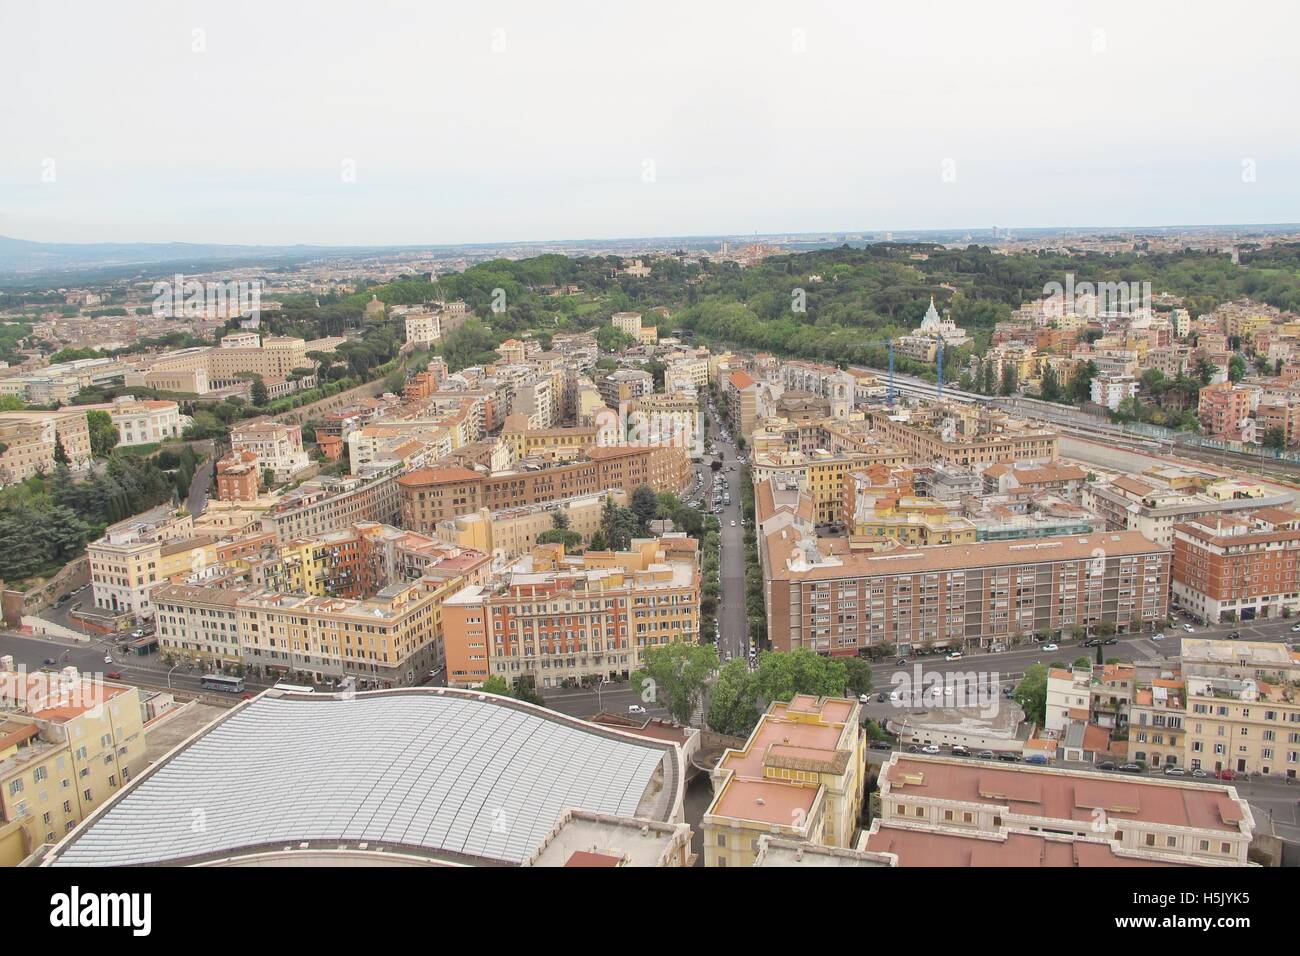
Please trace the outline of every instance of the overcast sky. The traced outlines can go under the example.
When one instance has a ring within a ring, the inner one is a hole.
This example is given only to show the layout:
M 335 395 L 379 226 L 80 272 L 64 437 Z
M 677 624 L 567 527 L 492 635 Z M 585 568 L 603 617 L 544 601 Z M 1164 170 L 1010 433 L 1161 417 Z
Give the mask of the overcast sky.
M 463 2 L 239 2 L 0 0 L 0 235 L 47 241 L 169 241 L 256 243 L 403 244 L 798 231 L 1300 221 L 1300 2 L 1138 2 L 728 2 L 724 0 Z

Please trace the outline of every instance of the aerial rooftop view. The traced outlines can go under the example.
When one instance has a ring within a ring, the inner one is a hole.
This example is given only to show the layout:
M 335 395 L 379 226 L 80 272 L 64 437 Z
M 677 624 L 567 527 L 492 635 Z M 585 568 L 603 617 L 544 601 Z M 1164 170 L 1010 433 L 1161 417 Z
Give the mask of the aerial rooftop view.
M 871 868 L 872 930 L 946 911 L 987 918 L 963 871 L 1051 868 L 1051 881 L 988 882 L 1018 928 L 1243 930 L 1285 919 L 1274 869 L 1300 865 L 1300 253 L 1299 7 L 1271 0 L 1238 11 L 1200 2 L 663 3 L 653 8 L 577 3 L 74 3 L 56 0 L 6 10 L 0 173 L 0 867 L 16 869 L 14 912 L 37 923 L 190 940 L 204 920 L 249 935 L 362 931 L 355 914 L 412 913 L 502 929 L 533 867 L 695 870 L 652 884 L 658 899 L 704 901 L 752 909 L 769 868 Z M 435 895 L 393 868 L 510 885 Z M 436 903 L 474 896 L 463 914 Z

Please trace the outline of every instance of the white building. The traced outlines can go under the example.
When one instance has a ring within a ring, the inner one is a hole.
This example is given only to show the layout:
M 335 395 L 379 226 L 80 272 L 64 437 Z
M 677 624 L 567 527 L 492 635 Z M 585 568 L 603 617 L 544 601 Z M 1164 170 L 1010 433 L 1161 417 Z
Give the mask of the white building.
M 180 438 L 188 421 L 188 416 L 181 416 L 177 402 L 161 400 L 138 400 L 128 396 L 116 398 L 109 414 L 118 431 L 119 445 L 128 446 L 159 443 L 168 438 Z
M 408 312 L 404 318 L 405 323 L 406 343 L 421 346 L 428 345 L 441 340 L 441 320 L 439 315 L 426 311 Z
M 235 426 L 231 433 L 232 449 L 236 452 L 248 451 L 257 455 L 259 468 L 272 468 L 277 482 L 287 481 L 296 473 L 305 469 L 310 463 L 309 458 L 302 446 L 301 431 L 298 426 L 266 421 Z
M 1139 382 L 1134 376 L 1122 374 L 1102 373 L 1092 379 L 1090 397 L 1095 404 L 1102 405 L 1115 412 L 1123 400 L 1137 395 Z

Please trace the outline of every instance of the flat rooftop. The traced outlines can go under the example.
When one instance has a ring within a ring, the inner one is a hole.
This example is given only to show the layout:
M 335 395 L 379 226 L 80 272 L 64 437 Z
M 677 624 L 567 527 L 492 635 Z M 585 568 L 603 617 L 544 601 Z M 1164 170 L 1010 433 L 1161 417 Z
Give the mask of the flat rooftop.
M 1117 854 L 1108 842 L 1099 840 L 1053 839 L 1038 834 L 1008 833 L 996 835 L 941 832 L 884 825 L 878 821 L 864 841 L 863 848 L 869 852 L 895 855 L 899 867 L 1113 867 L 1194 865 L 1189 859 L 1186 863 Z
M 1247 812 L 1228 786 L 1180 783 L 1115 776 L 1089 771 L 1074 771 L 1023 766 L 1009 769 L 957 759 L 896 754 L 881 770 L 882 785 L 888 783 L 888 796 L 915 796 L 1008 808 L 1011 814 L 1087 823 L 1094 819 L 1094 810 L 1103 810 L 1109 818 L 1239 833 Z

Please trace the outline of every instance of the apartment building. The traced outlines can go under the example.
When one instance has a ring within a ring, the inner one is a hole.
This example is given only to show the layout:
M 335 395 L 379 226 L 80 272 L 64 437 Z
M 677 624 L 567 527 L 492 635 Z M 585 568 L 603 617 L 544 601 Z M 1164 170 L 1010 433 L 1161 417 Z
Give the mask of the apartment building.
M 149 373 L 170 373 L 203 372 L 210 388 L 218 389 L 239 385 L 250 375 L 260 376 L 267 385 L 284 382 L 295 368 L 314 368 L 314 363 L 307 358 L 307 343 L 301 338 L 267 336 L 260 338 L 260 345 L 253 345 L 251 339 L 234 338 L 218 347 L 194 347 L 166 353 L 146 360 L 136 369 L 125 374 L 125 381 L 128 386 L 144 385 Z
M 1210 481 L 1204 476 L 1184 473 L 1168 475 L 1164 478 L 1151 475 L 1124 475 L 1108 481 L 1086 482 L 1080 490 L 1080 503 L 1086 509 L 1102 517 L 1109 531 L 1125 530 L 1136 531 L 1158 544 L 1173 546 L 1175 525 L 1203 517 L 1261 508 L 1290 506 L 1290 494 L 1271 494 L 1265 487 L 1227 480 Z
M 641 484 L 656 490 L 677 492 L 685 488 L 691 474 L 686 450 L 672 447 L 605 447 L 589 449 L 582 460 L 554 465 L 521 463 L 521 468 L 487 474 L 452 465 L 414 470 L 396 479 L 403 526 L 429 534 L 439 523 L 481 510 L 500 511 L 618 489 L 630 496 Z
M 946 404 L 923 409 L 909 421 L 900 421 L 885 411 L 869 411 L 866 417 L 871 427 L 881 438 L 909 455 L 913 461 L 967 467 L 998 462 L 1055 461 L 1058 456 L 1059 436 L 1054 432 L 1032 427 L 988 408 L 972 409 Z
M 163 580 L 163 549 L 167 547 L 170 563 L 187 564 L 191 544 L 196 542 L 193 530 L 193 519 L 186 513 L 178 512 L 170 505 L 162 505 L 107 528 L 103 536 L 87 545 L 94 607 L 108 611 L 132 615 L 138 619 L 152 617 L 151 589 Z M 211 543 L 210 538 L 197 541 L 201 548 Z
M 1187 638 L 1182 647 L 1182 674 L 1186 689 L 1186 746 L 1184 758 L 1192 768 L 1295 777 L 1300 763 L 1300 656 L 1283 644 L 1270 642 L 1226 641 Z
M 259 468 L 273 471 L 276 483 L 290 480 L 292 476 L 308 467 L 310 460 L 303 448 L 300 426 L 272 421 L 236 424 L 231 431 L 231 443 L 233 452 L 251 452 L 257 456 Z
M 654 377 L 651 373 L 638 369 L 618 369 L 597 377 L 596 385 L 604 404 L 609 408 L 617 409 L 624 403 L 654 394 Z
M 429 311 L 421 310 L 407 312 L 404 317 L 405 340 L 407 344 L 419 347 L 432 345 L 440 340 L 442 335 L 440 315 Z
M 527 415 L 513 413 L 505 420 L 500 435 L 501 439 L 512 447 L 515 458 L 542 458 L 566 460 L 580 457 L 586 450 L 595 446 L 598 442 L 599 430 L 594 424 L 555 428 L 535 428 Z
M 1050 835 L 1071 840 L 1106 840 L 1117 855 L 1149 854 L 1172 863 L 1187 865 L 1245 865 L 1255 823 L 1249 806 L 1231 786 L 1141 777 L 1114 777 L 1087 771 L 1026 766 L 1005 769 L 982 762 L 894 752 L 879 773 L 881 827 L 905 826 L 941 833 L 966 833 L 998 837 L 1011 834 Z M 868 839 L 866 849 L 881 850 L 880 844 Z
M 1248 391 L 1229 382 L 1223 382 L 1202 387 L 1199 392 L 1198 415 L 1204 435 L 1235 441 L 1254 441 L 1254 421 L 1250 417 L 1250 397 Z
M 167 583 L 156 587 L 152 593 L 157 637 L 162 653 L 193 662 L 209 663 L 219 669 L 239 666 L 245 661 L 239 638 L 237 605 L 239 600 L 252 592 L 248 590 L 213 586 L 199 586 Z
M 393 472 L 367 477 L 323 477 L 307 482 L 280 498 L 261 518 L 262 528 L 275 533 L 280 540 L 317 535 L 342 528 L 356 521 L 367 520 L 391 523 L 397 519 L 400 507 L 396 477 Z
M 1256 409 L 1256 440 L 1262 443 L 1269 438 L 1274 429 L 1280 432 L 1285 449 L 1292 449 L 1300 444 L 1300 403 L 1291 398 L 1262 398 Z
M 1128 719 L 1129 755 L 1131 759 L 1156 768 L 1181 765 L 1185 759 L 1187 727 L 1188 723 L 1184 681 L 1179 677 L 1157 677 L 1148 682 L 1138 682 L 1130 705 Z
M 1201 517 L 1175 526 L 1173 536 L 1173 593 L 1179 604 L 1206 621 L 1274 619 L 1286 611 L 1300 611 L 1300 568 L 1296 567 L 1300 548 L 1300 514 L 1280 508 L 1264 508 L 1250 513 Z
M 6 712 L 0 719 L 0 865 L 16 865 L 43 845 L 55 843 L 142 772 L 146 767 L 145 742 L 138 688 L 99 681 L 69 669 L 45 674 L 0 669 L 0 705 Z
M 771 480 L 783 485 L 793 484 L 813 497 L 818 523 L 835 523 L 843 520 L 849 498 L 847 481 L 851 472 L 873 463 L 892 465 L 905 463 L 907 459 L 903 453 L 891 450 L 878 453 L 851 453 L 836 454 L 820 449 L 809 452 L 791 451 L 755 455 L 751 466 L 753 479 L 756 483 Z
M 705 866 L 716 867 L 752 866 L 766 837 L 819 846 L 845 848 L 853 847 L 865 789 L 865 734 L 860 727 L 858 701 L 799 694 L 787 702 L 773 702 L 767 709 L 741 749 L 727 748 L 712 774 L 714 796 L 702 819 Z
M 634 540 L 629 551 L 566 556 L 562 545 L 540 545 L 481 585 L 468 586 L 446 599 L 443 606 L 447 676 L 449 686 L 474 687 L 493 675 L 510 682 L 528 676 L 538 688 L 560 687 L 588 678 L 627 677 L 639 667 L 643 649 L 680 641 L 699 640 L 700 574 L 694 540 L 680 535 Z
M 1013 636 L 1052 635 L 1105 622 L 1122 631 L 1155 624 L 1166 617 L 1170 551 L 1132 532 L 1040 539 L 1022 542 L 993 541 L 924 548 L 903 547 L 878 553 L 839 553 L 791 526 L 768 534 L 762 552 L 769 639 L 777 651 L 805 647 L 821 653 L 850 654 L 871 646 L 942 648 L 1007 644 Z
M 55 471 L 57 448 L 61 445 L 71 470 L 80 471 L 88 468 L 92 460 L 86 411 L 82 408 L 49 411 L 0 412 L 0 485 L 20 482 L 39 473 L 49 474 Z
M 504 558 L 514 558 L 531 551 L 540 535 L 554 529 L 557 514 L 565 523 L 566 529 L 579 535 L 585 548 L 600 527 L 606 497 L 612 497 L 617 505 L 627 505 L 628 495 L 620 489 L 604 494 L 583 495 L 555 502 L 493 512 L 485 509 L 441 522 L 437 525 L 437 533 L 442 539 Z
M 614 328 L 640 342 L 642 327 L 642 313 L 628 312 L 615 312 L 610 319 Z

